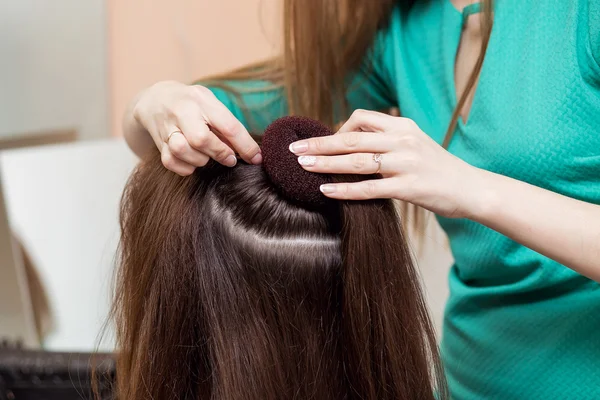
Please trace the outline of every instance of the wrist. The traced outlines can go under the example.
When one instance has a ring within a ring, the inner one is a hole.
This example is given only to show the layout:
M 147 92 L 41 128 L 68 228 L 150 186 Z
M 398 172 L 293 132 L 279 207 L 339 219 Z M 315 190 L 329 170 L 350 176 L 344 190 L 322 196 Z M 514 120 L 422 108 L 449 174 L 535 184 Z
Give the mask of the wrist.
M 122 122 L 123 135 L 126 142 L 132 151 L 140 157 L 144 157 L 147 153 L 156 147 L 150 134 L 143 124 L 140 113 L 139 105 L 142 98 L 148 89 L 145 89 L 137 94 L 134 99 L 130 102 L 127 110 L 124 115 Z
M 127 115 L 129 116 L 130 121 L 132 121 L 136 124 L 141 124 L 140 103 L 146 94 L 152 87 L 149 87 L 142 90 L 136 94 L 129 104 Z
M 466 191 L 468 197 L 467 200 L 468 206 L 466 209 L 466 218 L 482 223 L 489 220 L 491 216 L 498 212 L 500 206 L 500 202 L 497 189 L 497 175 L 493 173 L 476 167 L 472 167 L 473 171 L 472 175 L 469 180 L 471 186 L 471 190 Z

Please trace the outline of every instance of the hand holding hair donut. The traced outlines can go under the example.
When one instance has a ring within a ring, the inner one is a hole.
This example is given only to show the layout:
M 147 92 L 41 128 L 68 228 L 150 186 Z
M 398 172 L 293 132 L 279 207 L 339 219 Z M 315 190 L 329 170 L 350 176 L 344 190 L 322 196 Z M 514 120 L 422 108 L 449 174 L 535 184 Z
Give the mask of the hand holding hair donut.
M 317 137 L 298 141 L 292 144 L 289 150 L 298 156 L 298 162 L 306 171 L 330 174 L 371 174 L 380 173 L 383 179 L 367 180 L 355 183 L 326 184 L 320 188 L 325 196 L 336 199 L 350 199 L 395 198 L 415 204 L 446 217 L 467 217 L 481 202 L 481 197 L 486 195 L 479 188 L 484 187 L 481 171 L 451 154 L 422 131 L 412 120 L 371 111 L 357 110 L 334 136 L 326 137 Z

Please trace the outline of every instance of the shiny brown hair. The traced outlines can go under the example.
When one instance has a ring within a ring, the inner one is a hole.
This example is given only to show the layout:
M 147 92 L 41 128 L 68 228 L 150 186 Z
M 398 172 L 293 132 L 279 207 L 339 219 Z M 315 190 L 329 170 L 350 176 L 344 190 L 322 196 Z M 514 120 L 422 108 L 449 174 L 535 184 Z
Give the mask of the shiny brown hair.
M 397 400 L 447 398 L 435 337 L 416 270 L 392 203 L 386 200 L 333 203 L 320 209 L 308 209 L 282 197 L 270 182 L 262 167 L 244 164 L 229 169 L 214 163 L 195 171 L 191 177 L 180 177 L 162 167 L 159 154 L 153 154 L 138 167 L 127 184 L 122 201 L 120 251 L 114 312 L 117 341 L 117 397 L 122 400 L 161 399 L 259 400 L 294 399 L 348 399 Z

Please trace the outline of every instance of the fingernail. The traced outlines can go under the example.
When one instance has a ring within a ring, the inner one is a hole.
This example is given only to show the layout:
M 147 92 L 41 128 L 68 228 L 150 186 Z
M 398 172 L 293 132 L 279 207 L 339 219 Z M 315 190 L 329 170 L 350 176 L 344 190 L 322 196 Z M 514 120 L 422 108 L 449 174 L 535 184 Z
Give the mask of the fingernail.
M 251 163 L 255 165 L 261 164 L 263 159 L 261 153 L 257 153 L 251 160 Z
M 224 164 L 225 166 L 232 167 L 236 165 L 237 163 L 237 159 L 234 155 L 230 155 L 225 159 Z
M 298 158 L 298 162 L 303 166 L 314 166 L 316 162 L 316 157 L 314 156 L 301 156 Z
M 320 189 L 322 193 L 331 193 L 335 192 L 335 186 L 333 185 L 324 184 L 326 185 L 320 185 Z
M 291 152 L 295 153 L 296 154 L 304 152 L 308 150 L 308 143 L 300 141 L 301 142 L 297 142 L 290 144 L 289 148 Z

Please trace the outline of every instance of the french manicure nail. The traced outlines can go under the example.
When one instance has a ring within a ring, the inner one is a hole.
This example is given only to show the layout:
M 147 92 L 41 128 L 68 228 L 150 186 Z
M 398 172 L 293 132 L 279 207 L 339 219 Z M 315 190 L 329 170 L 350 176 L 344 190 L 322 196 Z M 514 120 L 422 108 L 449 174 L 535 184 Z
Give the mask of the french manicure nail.
M 325 184 L 320 186 L 320 189 L 322 193 L 331 193 L 335 192 L 335 187 L 336 186 L 332 185 Z
M 314 156 L 301 156 L 298 158 L 298 162 L 303 166 L 314 166 L 316 162 L 316 157 Z
M 257 153 L 251 160 L 251 162 L 253 165 L 257 165 L 261 163 L 263 159 L 261 153 Z
M 231 155 L 227 157 L 224 162 L 224 165 L 230 167 L 234 167 L 237 163 L 237 158 L 234 156 L 236 155 Z
M 304 152 L 308 150 L 308 144 L 305 142 L 297 142 L 290 144 L 290 148 L 289 146 L 290 151 L 296 154 Z

